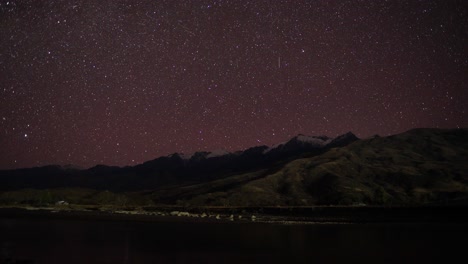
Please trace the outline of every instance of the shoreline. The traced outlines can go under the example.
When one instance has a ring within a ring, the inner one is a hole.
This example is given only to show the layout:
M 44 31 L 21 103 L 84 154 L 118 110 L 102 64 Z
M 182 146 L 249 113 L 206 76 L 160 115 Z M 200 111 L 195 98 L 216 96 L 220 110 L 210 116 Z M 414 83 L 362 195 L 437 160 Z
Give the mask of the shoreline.
M 126 208 L 112 209 L 104 207 L 55 207 L 5 206 L 0 208 L 0 218 L 38 218 L 93 221 L 93 220 L 116 221 L 159 222 L 214 223 L 228 223 L 235 224 L 256 223 L 289 225 L 300 224 L 363 224 L 380 223 L 384 224 L 399 223 L 468 223 L 468 208 L 464 207 L 394 207 L 390 208 L 378 207 L 293 207 L 273 208 L 265 207 L 261 208 L 255 207 L 227 207 L 223 208 L 209 207 L 190 208 L 174 207 L 154 207 L 143 209 Z

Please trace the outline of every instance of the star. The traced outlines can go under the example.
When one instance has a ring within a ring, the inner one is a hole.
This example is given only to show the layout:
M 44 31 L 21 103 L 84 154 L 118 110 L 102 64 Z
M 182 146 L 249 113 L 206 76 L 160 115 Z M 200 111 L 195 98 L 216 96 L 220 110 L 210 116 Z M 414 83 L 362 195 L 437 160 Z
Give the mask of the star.
M 391 1 L 370 1 L 357 5 L 352 1 L 304 1 L 293 4 L 287 1 L 217 1 L 194 6 L 180 0 L 168 5 L 164 1 L 144 0 L 114 5 L 101 1 L 89 5 L 80 0 L 64 0 L 61 4 L 39 5 L 29 1 L 9 1 L 0 8 L 1 16 L 0 36 L 4 36 L 0 45 L 0 68 L 2 88 L 0 92 L 0 143 L 0 169 L 27 167 L 50 164 L 74 164 L 84 168 L 94 166 L 96 162 L 124 166 L 179 152 L 186 153 L 214 149 L 241 150 L 257 145 L 272 145 L 285 141 L 298 134 L 336 136 L 350 131 L 362 138 L 377 134 L 382 136 L 399 133 L 417 127 L 433 127 L 450 128 L 468 126 L 467 113 L 466 71 L 468 63 L 467 36 L 460 25 L 466 25 L 468 20 L 463 1 L 418 1 L 403 0 L 397 6 Z M 72 153 L 63 156 L 56 153 Z

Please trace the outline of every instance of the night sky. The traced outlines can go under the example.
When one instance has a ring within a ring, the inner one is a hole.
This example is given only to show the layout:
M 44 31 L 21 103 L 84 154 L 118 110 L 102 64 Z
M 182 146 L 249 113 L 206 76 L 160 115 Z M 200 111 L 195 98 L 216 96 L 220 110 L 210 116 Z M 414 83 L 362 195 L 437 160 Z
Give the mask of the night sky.
M 351 131 L 359 137 L 394 134 L 418 127 L 456 128 L 468 126 L 468 1 L 340 1 L 336 0 L 310 1 L 171 1 L 72 1 L 0 0 L 0 169 L 40 166 L 51 164 L 73 164 L 84 168 L 100 164 L 124 166 L 137 164 L 170 153 L 222 149 L 234 151 L 258 145 L 270 145 L 287 140 L 298 134 L 335 136 Z

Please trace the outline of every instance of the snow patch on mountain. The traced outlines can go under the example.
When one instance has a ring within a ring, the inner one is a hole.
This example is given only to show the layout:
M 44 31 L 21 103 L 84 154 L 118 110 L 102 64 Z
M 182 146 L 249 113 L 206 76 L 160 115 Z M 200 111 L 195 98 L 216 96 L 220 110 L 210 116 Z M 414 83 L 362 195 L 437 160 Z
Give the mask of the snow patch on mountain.
M 295 140 L 299 142 L 307 144 L 314 145 L 318 147 L 324 147 L 334 139 L 323 136 L 319 137 L 318 137 L 299 135 L 295 137 L 288 141 L 279 143 L 272 146 L 268 148 L 263 151 L 263 154 L 265 154 L 284 145 L 285 145 L 290 142 Z
M 166 156 L 168 157 L 172 157 L 175 155 L 179 156 L 182 160 L 186 160 L 186 161 L 190 160 L 194 158 L 200 159 L 207 159 L 211 158 L 218 157 L 230 154 L 231 153 L 227 151 L 222 149 L 218 149 L 220 150 L 215 150 L 210 152 L 206 152 L 202 151 L 203 152 L 182 153 L 176 153 Z
M 289 142 L 293 141 L 297 141 L 303 143 L 313 145 L 317 147 L 324 147 L 331 142 L 332 142 L 333 139 L 325 136 L 318 136 L 320 137 L 312 136 L 307 136 L 300 134 L 299 135 L 288 141 L 279 143 L 272 146 L 268 148 L 263 151 L 263 154 L 265 154 L 284 145 L 285 145 Z
M 220 150 L 215 150 L 209 153 L 206 157 L 207 158 L 211 158 L 218 157 L 230 154 L 230 153 L 222 149 L 218 149 Z
M 264 150 L 262 153 L 265 154 L 271 151 L 272 150 L 277 148 L 287 143 L 287 140 L 286 142 L 282 142 L 274 145 Z
M 319 146 L 324 146 L 331 142 L 332 140 L 332 139 L 324 137 L 316 137 L 310 136 L 298 135 L 296 138 L 298 141 L 306 143 L 313 144 Z
M 190 160 L 193 156 L 195 153 L 190 153 L 186 154 L 182 153 L 179 153 L 179 156 L 184 160 Z

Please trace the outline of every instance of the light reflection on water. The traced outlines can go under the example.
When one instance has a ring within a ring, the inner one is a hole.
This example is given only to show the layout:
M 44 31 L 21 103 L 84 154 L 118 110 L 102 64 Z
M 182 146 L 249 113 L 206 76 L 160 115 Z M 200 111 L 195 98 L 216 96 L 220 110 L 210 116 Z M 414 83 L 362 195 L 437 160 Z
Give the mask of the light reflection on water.
M 0 263 L 10 260 L 31 260 L 23 263 L 301 263 L 342 262 L 387 263 L 443 262 L 461 255 L 468 240 L 468 224 L 420 224 L 314 225 L 289 225 L 250 223 L 184 223 L 113 221 L 93 221 L 49 219 L 0 218 Z

